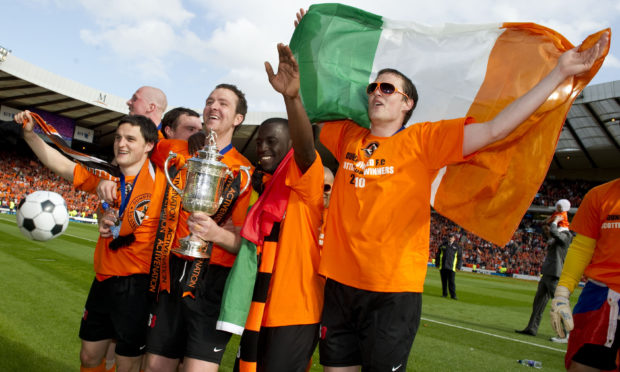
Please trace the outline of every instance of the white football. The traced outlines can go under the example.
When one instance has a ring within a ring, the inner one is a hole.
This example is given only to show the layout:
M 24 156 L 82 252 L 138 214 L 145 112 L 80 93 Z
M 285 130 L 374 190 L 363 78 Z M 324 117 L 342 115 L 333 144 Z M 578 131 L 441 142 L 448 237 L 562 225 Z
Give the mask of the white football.
M 48 191 L 36 191 L 23 198 L 19 204 L 16 215 L 17 219 L 17 224 L 23 235 L 30 239 L 40 241 L 47 241 L 60 235 L 66 230 L 69 220 L 69 216 L 66 203 L 62 196 L 54 192 Z

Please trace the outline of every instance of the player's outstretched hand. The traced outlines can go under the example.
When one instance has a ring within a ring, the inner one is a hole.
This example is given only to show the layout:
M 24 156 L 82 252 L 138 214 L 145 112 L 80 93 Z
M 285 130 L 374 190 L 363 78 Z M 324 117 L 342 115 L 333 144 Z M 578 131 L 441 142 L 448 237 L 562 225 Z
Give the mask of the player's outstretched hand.
M 19 124 L 22 124 L 24 132 L 24 133 L 28 133 L 33 131 L 34 125 L 34 121 L 30 113 L 30 111 L 26 110 L 19 113 L 14 116 L 14 121 Z
M 558 67 L 564 76 L 568 77 L 580 74 L 589 70 L 597 59 L 601 56 L 604 51 L 609 39 L 609 32 L 604 32 L 597 42 L 591 47 L 582 51 L 578 51 L 579 47 L 574 48 L 565 52 L 558 60 Z
M 552 327 L 559 337 L 564 338 L 566 337 L 566 332 L 570 332 L 574 328 L 574 324 L 569 300 L 570 292 L 565 286 L 557 286 L 554 297 L 552 301 L 552 305 L 550 313 Z
M 296 13 L 296 19 L 294 22 L 294 26 L 297 27 L 301 21 L 301 19 L 305 16 L 306 12 L 307 11 L 302 8 L 300 8 L 299 12 Z
M 265 67 L 269 81 L 273 88 L 287 98 L 298 98 L 300 85 L 299 67 L 290 48 L 286 45 L 279 43 L 277 46 L 279 57 L 279 62 L 277 74 L 274 74 L 274 70 L 269 62 L 265 62 Z

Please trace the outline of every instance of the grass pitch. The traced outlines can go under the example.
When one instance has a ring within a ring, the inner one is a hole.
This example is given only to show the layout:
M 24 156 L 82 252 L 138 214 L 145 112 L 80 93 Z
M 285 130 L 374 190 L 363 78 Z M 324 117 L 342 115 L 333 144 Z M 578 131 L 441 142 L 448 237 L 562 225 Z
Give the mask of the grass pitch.
M 15 216 L 1 214 L 0 219 L 0 280 L 2 287 L 0 298 L 0 371 L 79 371 L 79 354 L 80 342 L 77 336 L 84 303 L 93 278 L 92 259 L 97 233 L 96 226 L 76 223 L 71 223 L 63 236 L 44 243 L 31 241 L 24 238 L 16 227 Z M 458 301 L 442 298 L 439 274 L 435 268 L 429 268 L 424 292 L 422 321 L 410 355 L 407 371 L 522 371 L 530 368 L 518 364 L 517 359 L 531 359 L 541 361 L 545 371 L 564 371 L 563 362 L 566 345 L 552 343 L 548 340 L 553 334 L 546 310 L 537 337 L 518 335 L 513 330 L 524 328 L 528 322 L 537 282 L 466 273 L 457 273 L 456 282 Z M 239 339 L 234 335 L 228 346 L 220 371 L 231 371 Z M 314 353 L 312 371 L 320 371 L 318 352 Z M 573 305 L 577 298 L 575 294 L 572 298 Z

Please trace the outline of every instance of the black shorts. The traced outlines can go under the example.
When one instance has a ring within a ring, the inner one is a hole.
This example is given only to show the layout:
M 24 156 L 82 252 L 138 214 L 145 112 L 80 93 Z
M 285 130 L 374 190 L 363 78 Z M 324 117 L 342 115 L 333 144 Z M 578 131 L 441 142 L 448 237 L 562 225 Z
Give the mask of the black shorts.
M 195 299 L 190 296 L 182 297 L 183 287 L 183 281 L 189 273 L 191 262 L 171 254 L 170 263 L 171 293 L 161 292 L 159 296 L 159 300 L 150 316 L 149 329 L 147 337 L 147 352 L 173 359 L 187 357 L 219 364 L 222 358 L 227 344 L 231 337 L 230 333 L 216 330 L 216 323 L 219 315 L 224 286 L 231 268 L 215 265 L 208 265 L 201 273 Z
M 618 321 L 614 338 L 614 341 L 610 347 L 588 343 L 584 344 L 575 354 L 572 359 L 574 361 L 590 367 L 602 370 L 615 370 L 619 367 L 616 363 L 619 354 L 620 346 L 620 321 Z
M 148 274 L 136 274 L 131 276 L 112 277 L 103 281 L 94 280 L 87 299 L 80 327 L 79 336 L 83 341 L 99 341 L 109 339 L 116 339 L 116 353 L 122 356 L 133 357 L 142 355 L 145 349 L 148 314 L 148 298 L 147 294 L 149 279 Z
M 323 366 L 340 367 L 362 365 L 364 370 L 405 370 L 409 354 L 420 322 L 422 299 L 422 293 L 404 292 L 395 293 L 367 291 L 347 286 L 332 280 L 328 279 L 325 286 L 325 296 L 319 343 L 320 361 Z
M 276 327 L 262 327 L 259 334 L 258 349 L 258 370 L 267 371 L 278 371 L 305 372 L 318 342 L 319 330 L 319 324 L 311 324 L 309 325 L 300 325 Z

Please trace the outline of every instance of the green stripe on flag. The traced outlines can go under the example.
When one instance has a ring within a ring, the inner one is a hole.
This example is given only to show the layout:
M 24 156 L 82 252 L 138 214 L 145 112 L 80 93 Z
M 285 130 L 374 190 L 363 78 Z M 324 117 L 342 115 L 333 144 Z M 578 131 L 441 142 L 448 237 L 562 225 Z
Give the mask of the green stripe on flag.
M 251 304 L 258 267 L 256 245 L 242 237 L 240 249 L 227 279 L 225 286 L 219 315 L 217 325 L 217 329 L 222 330 L 240 335 L 245 325 Z
M 339 4 L 319 4 L 311 6 L 292 36 L 290 46 L 299 64 L 301 80 L 301 96 L 311 122 L 320 122 L 349 118 L 368 128 L 370 123 L 367 113 L 367 100 L 365 89 L 372 71 L 373 62 L 383 25 L 382 17 L 359 9 Z

